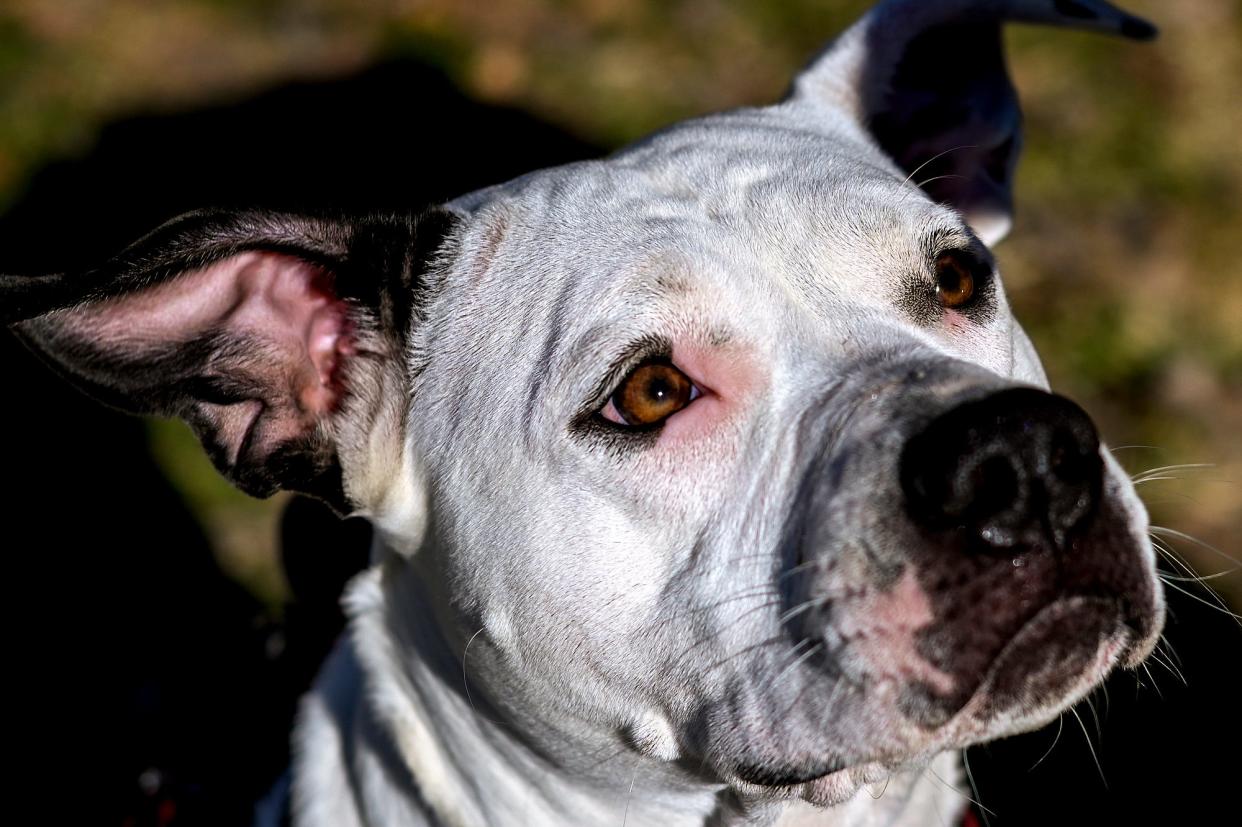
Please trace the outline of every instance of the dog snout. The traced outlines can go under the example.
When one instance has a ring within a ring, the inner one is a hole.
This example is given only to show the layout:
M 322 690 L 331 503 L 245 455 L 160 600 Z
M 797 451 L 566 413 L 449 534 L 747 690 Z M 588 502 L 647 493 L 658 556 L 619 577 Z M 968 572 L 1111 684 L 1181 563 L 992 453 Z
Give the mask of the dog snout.
M 974 548 L 1007 552 L 1017 547 L 1034 547 L 1051 542 L 1058 549 L 1065 548 L 1069 539 L 1084 528 L 1098 507 L 1104 473 L 1097 432 L 1089 417 L 1079 406 L 1061 396 L 1026 387 L 1006 389 L 956 405 L 933 419 L 906 442 L 900 460 L 901 484 L 909 517 L 921 528 L 934 532 L 959 531 Z

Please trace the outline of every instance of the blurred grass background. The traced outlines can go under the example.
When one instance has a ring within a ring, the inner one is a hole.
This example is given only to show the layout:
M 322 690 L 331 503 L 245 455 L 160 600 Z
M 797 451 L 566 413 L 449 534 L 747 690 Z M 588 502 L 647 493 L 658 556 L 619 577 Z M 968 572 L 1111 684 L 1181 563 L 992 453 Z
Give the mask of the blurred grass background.
M 1161 26 L 1161 40 L 1140 45 L 1082 33 L 1015 27 L 1008 32 L 1011 63 L 1027 114 L 1026 152 L 1019 174 L 1017 227 L 998 252 L 1010 298 L 1042 354 L 1054 386 L 1085 404 L 1112 445 L 1129 446 L 1116 455 L 1133 472 L 1178 463 L 1210 463 L 1141 486 L 1156 523 L 1188 533 L 1235 557 L 1242 556 L 1242 108 L 1242 3 L 1237 0 L 1132 0 L 1124 5 Z M 246 97 L 289 81 L 346 76 L 384 59 L 412 57 L 438 66 L 472 98 L 520 107 L 604 148 L 618 146 L 679 118 L 777 98 L 806 58 L 870 4 L 856 0 L 238 0 L 4 0 L 0 5 L 0 211 L 20 197 L 30 176 L 49 161 L 87 153 L 104 123 L 130 115 L 183 111 Z M 223 567 L 275 609 L 286 592 L 276 560 L 276 523 L 281 501 L 250 501 L 221 482 L 180 424 L 153 422 L 150 435 L 164 468 L 203 522 Z M 1203 574 L 1227 570 L 1231 564 L 1204 547 L 1181 541 L 1179 548 Z M 1242 574 L 1215 579 L 1216 588 L 1242 607 Z M 417 109 L 419 89 L 391 105 Z

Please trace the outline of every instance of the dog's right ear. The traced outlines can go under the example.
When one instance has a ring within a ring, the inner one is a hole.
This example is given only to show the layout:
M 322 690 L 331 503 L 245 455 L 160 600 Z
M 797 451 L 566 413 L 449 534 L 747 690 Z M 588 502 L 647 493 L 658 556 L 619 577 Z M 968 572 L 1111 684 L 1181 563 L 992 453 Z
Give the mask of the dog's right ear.
M 452 235 L 455 219 L 447 212 L 353 219 L 254 212 L 195 212 L 164 225 L 94 271 L 76 275 L 0 277 L 0 319 L 65 378 L 104 403 L 135 413 L 182 417 L 192 426 L 216 467 L 242 490 L 261 497 L 283 488 L 316 495 L 343 513 L 366 508 L 374 489 L 375 463 L 394 462 L 402 447 L 380 442 L 400 438 L 407 396 L 404 346 L 436 257 Z
M 806 108 L 811 119 L 855 124 L 933 199 L 957 209 L 985 242 L 991 244 L 1005 236 L 1011 224 L 1013 175 L 1021 145 L 1021 115 L 1017 95 L 1009 79 L 1002 48 L 1001 25 L 1011 20 L 1093 30 L 1141 40 L 1155 36 L 1155 27 L 1103 0 L 884 0 L 816 57 L 795 80 L 790 100 Z

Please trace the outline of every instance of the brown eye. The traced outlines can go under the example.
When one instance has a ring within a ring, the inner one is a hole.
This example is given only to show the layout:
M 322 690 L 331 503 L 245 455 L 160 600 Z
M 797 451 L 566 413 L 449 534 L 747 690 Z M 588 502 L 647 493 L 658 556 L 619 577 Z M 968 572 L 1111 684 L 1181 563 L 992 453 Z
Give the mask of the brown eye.
M 624 423 L 633 426 L 653 425 L 684 408 L 696 397 L 697 390 L 689 378 L 674 366 L 666 363 L 648 363 L 638 367 L 627 376 L 612 397 L 611 401 Z
M 955 252 L 945 252 L 937 258 L 935 264 L 937 283 L 937 294 L 940 301 L 947 308 L 959 308 L 965 306 L 975 294 L 975 278 L 970 269 L 970 262 L 964 259 L 962 254 Z

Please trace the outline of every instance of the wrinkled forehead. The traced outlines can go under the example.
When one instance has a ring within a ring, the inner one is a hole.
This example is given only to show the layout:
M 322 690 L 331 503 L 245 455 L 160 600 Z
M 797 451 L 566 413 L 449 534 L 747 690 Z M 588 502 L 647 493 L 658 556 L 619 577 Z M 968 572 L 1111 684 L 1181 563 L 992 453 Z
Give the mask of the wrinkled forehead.
M 769 109 L 708 118 L 675 127 L 608 159 L 545 170 L 459 199 L 450 206 L 473 216 L 466 241 L 467 273 L 517 300 L 543 301 L 560 293 L 577 308 L 592 307 L 592 312 L 557 321 L 568 325 L 610 315 L 639 313 L 652 300 L 680 297 L 743 303 L 752 310 L 793 301 L 811 311 L 829 312 L 842 301 L 853 307 L 891 304 L 901 277 L 925 268 L 929 251 L 953 243 L 968 243 L 969 235 L 956 212 L 932 202 L 868 142 L 847 133 L 807 129 Z

